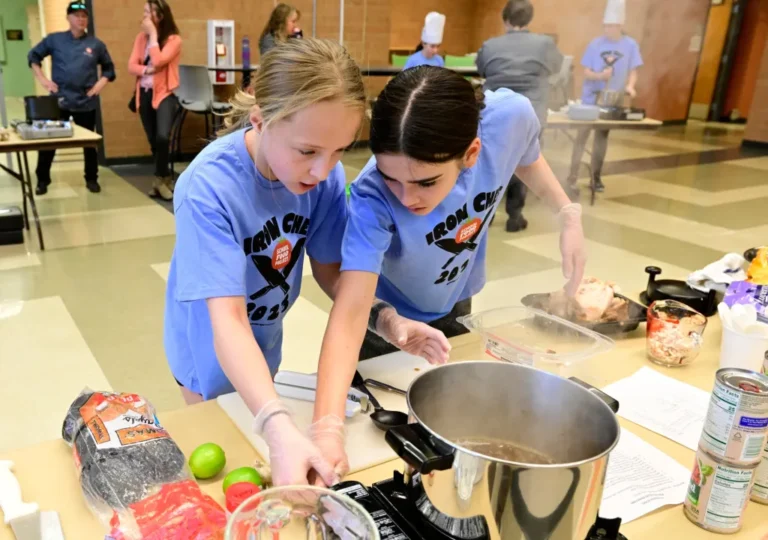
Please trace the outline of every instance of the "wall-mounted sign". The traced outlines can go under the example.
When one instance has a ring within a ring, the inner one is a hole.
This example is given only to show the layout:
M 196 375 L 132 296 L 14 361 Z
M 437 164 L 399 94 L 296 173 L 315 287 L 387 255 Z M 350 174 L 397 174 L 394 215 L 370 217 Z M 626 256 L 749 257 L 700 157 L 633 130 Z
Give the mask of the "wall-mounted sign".
M 23 30 L 13 29 L 9 29 L 5 31 L 7 41 L 23 41 L 24 37 Z

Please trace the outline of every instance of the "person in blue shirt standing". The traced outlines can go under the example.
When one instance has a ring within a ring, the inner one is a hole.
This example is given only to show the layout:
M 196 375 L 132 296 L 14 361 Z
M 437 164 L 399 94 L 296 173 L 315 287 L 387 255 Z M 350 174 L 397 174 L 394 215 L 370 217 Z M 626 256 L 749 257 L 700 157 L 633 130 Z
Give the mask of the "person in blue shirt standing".
M 643 65 L 639 47 L 635 40 L 623 33 L 623 27 L 625 20 L 625 0 L 608 0 L 604 17 L 604 35 L 595 39 L 588 45 L 581 62 L 584 69 L 584 81 L 581 100 L 585 104 L 596 104 L 601 91 L 610 91 L 625 92 L 633 99 L 636 95 L 636 85 L 639 67 Z M 596 190 L 601 192 L 605 189 L 601 177 L 602 169 L 607 149 L 609 130 L 594 130 L 594 140 L 591 161 L 592 172 L 595 178 Z M 573 150 L 568 184 L 574 192 L 583 153 L 591 130 L 581 130 L 577 135 Z
M 429 65 L 439 67 L 444 67 L 444 59 L 438 53 L 443 40 L 444 29 L 446 20 L 446 16 L 437 12 L 429 12 L 425 18 L 425 23 L 422 32 L 421 41 L 418 46 L 415 53 L 409 56 L 403 69 L 407 69 L 423 65 Z
M 72 1 L 66 9 L 70 30 L 49 34 L 28 53 L 28 62 L 40 84 L 57 97 L 63 118 L 68 119 L 72 117 L 76 124 L 90 130 L 95 130 L 99 95 L 106 85 L 116 79 L 114 65 L 105 44 L 87 33 L 89 14 L 86 4 L 81 1 Z M 45 195 L 51 182 L 50 171 L 55 155 L 55 149 L 38 152 L 36 195 Z M 91 193 L 99 193 L 101 188 L 98 182 L 98 154 L 96 148 L 84 148 L 86 186 Z M 40 66 L 47 56 L 52 56 L 52 80 L 48 79 Z M 100 66 L 102 75 L 97 72 Z
M 323 417 L 311 428 L 311 441 L 299 432 L 277 396 L 272 380 L 281 362 L 284 317 L 299 296 L 306 253 L 315 279 L 331 299 L 335 296 L 340 267 L 342 238 L 347 219 L 344 169 L 339 161 L 343 152 L 357 137 L 366 105 L 366 93 L 359 67 L 342 46 L 331 40 L 291 40 L 271 50 L 262 59 L 249 94 L 242 91 L 235 97 L 225 133 L 201 152 L 179 178 L 174 195 L 176 241 L 167 284 L 164 340 L 169 366 L 188 404 L 237 390 L 255 417 L 254 430 L 267 441 L 275 484 L 305 484 L 312 469 L 329 484 L 346 470 L 335 470 L 324 461 L 315 445 L 329 444 L 324 440 L 344 441 L 343 415 Z M 392 330 L 429 328 L 421 323 L 400 319 Z
M 342 251 L 341 277 L 325 336 L 320 359 L 315 418 L 341 413 L 358 358 L 384 352 L 385 340 L 375 335 L 389 318 L 399 316 L 425 323 L 448 336 L 466 332 L 456 321 L 456 317 L 470 312 L 472 297 L 485 286 L 488 225 L 500 203 L 513 172 L 559 216 L 560 244 L 567 292 L 573 296 L 582 278 L 585 261 L 580 205 L 571 202 L 540 152 L 539 139 L 540 126 L 530 100 L 506 88 L 477 94 L 470 83 L 453 71 L 423 65 L 399 74 L 391 80 L 375 102 L 371 120 L 371 149 L 374 155 L 351 186 L 350 213 Z M 434 364 L 445 360 L 435 341 L 411 340 L 402 349 L 424 356 Z M 322 448 L 331 463 L 346 459 L 343 446 Z M 373 296 L 379 300 L 371 311 Z

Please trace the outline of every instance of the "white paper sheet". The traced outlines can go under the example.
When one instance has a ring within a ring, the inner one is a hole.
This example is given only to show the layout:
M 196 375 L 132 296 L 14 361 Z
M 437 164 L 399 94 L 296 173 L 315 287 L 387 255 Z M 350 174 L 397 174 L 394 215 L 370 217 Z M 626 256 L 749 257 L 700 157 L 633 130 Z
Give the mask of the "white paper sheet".
M 710 400 L 710 393 L 659 373 L 647 367 L 643 367 L 631 376 L 609 385 L 602 390 L 620 402 L 618 415 L 630 421 L 666 437 L 695 451 L 697 448 Z
M 676 505 L 684 503 L 691 472 L 665 453 L 623 428 L 618 446 L 610 454 L 600 513 L 601 517 L 610 518 L 621 517 L 624 524 L 666 505 Z

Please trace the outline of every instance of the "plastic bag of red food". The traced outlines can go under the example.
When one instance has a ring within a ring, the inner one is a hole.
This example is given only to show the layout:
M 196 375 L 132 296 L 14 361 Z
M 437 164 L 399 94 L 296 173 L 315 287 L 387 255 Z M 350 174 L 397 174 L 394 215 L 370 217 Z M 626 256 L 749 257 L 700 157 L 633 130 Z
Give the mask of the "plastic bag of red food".
M 70 406 L 63 424 L 62 433 L 64 440 L 72 446 L 82 491 L 90 508 L 109 531 L 107 540 L 223 540 L 226 517 L 223 509 L 211 498 L 202 492 L 187 470 L 185 456 L 160 423 L 151 404 L 136 394 L 84 391 Z

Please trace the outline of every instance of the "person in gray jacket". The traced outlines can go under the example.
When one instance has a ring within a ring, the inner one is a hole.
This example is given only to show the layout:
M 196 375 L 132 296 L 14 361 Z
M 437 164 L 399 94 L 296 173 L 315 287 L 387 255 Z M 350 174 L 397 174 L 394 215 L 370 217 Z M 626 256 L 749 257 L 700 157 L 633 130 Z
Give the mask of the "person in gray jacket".
M 492 38 L 485 42 L 478 53 L 476 62 L 480 76 L 486 78 L 485 89 L 493 91 L 502 88 L 507 88 L 521 94 L 530 100 L 542 127 L 546 125 L 549 94 L 549 77 L 560 71 L 563 58 L 552 37 L 529 32 L 527 28 L 533 18 L 534 12 L 533 5 L 527 0 L 510 0 L 503 9 L 502 16 L 506 31 L 503 35 Z M 523 230 L 528 226 L 522 214 L 527 191 L 525 185 L 514 175 L 509 184 L 506 205 L 506 210 L 509 217 L 506 226 L 508 233 Z

